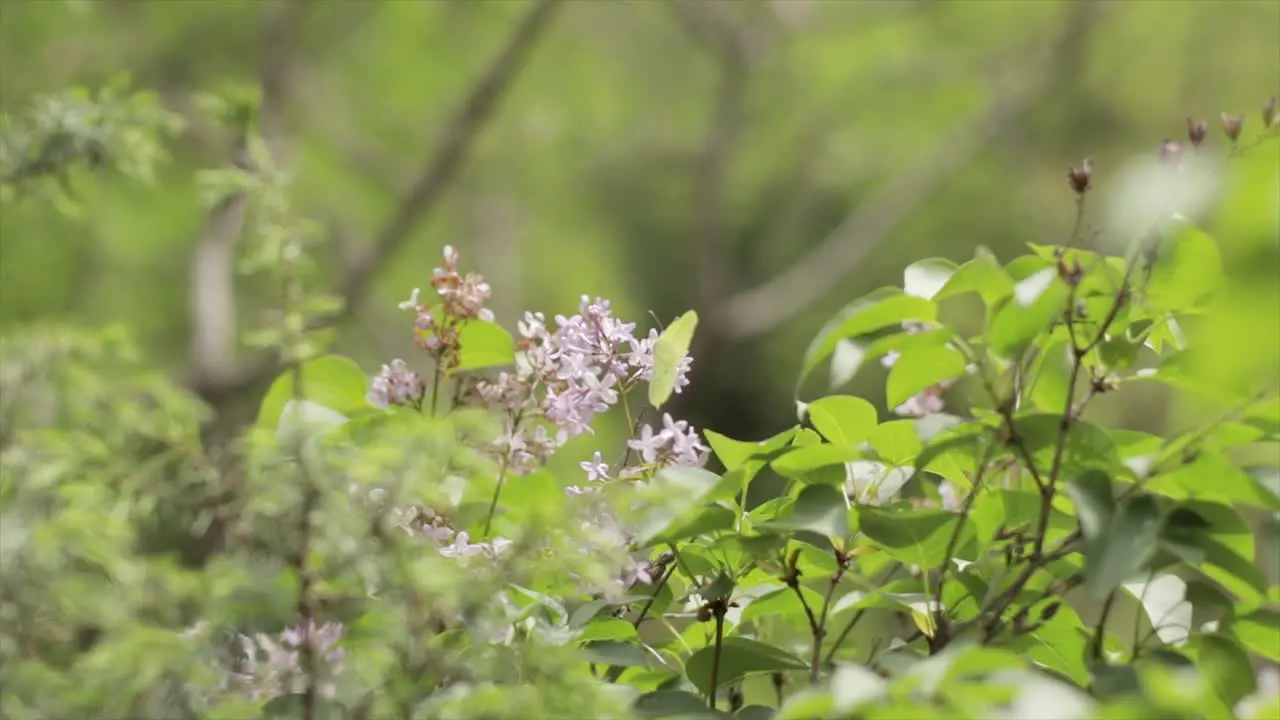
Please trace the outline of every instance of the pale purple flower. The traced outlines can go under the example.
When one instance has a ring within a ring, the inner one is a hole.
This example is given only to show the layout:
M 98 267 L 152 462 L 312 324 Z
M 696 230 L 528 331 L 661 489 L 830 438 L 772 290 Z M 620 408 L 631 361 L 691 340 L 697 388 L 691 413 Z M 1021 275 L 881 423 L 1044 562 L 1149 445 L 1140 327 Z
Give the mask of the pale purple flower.
M 948 380 L 926 388 L 910 398 L 901 405 L 893 409 L 896 414 L 907 417 L 922 417 L 943 412 L 945 405 L 941 395 L 954 381 Z
M 409 406 L 417 404 L 425 394 L 425 382 L 417 373 L 409 369 L 403 360 L 396 359 L 389 365 L 383 365 L 379 374 L 373 378 L 367 399 L 370 404 L 383 408 L 393 405 Z
M 580 463 L 580 467 L 586 472 L 588 481 L 609 480 L 609 469 L 607 464 L 603 462 L 600 451 L 596 451 L 590 461 L 584 461 Z
M 962 509 L 964 500 L 960 495 L 959 489 L 950 481 L 944 481 L 939 484 L 938 490 L 943 509 L 953 512 L 957 512 Z
M 628 440 L 628 446 L 639 453 L 642 461 L 647 465 L 658 467 L 667 465 L 701 467 L 709 457 L 710 449 L 703 444 L 696 431 L 687 422 L 674 420 L 668 413 L 664 413 L 662 429 L 655 433 L 650 425 L 641 426 L 639 437 Z

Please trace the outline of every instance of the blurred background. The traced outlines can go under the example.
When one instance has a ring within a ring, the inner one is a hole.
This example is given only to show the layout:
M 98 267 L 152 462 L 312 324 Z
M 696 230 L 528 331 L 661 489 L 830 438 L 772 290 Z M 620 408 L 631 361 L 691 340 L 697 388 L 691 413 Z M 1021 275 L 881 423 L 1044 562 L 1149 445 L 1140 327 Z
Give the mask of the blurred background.
M 1255 124 L 1259 105 L 1280 87 L 1280 2 L 1113 2 L 870 0 L 365 0 L 345 2 L 194 0 L 6 0 L 0 4 L 0 112 L 19 114 L 41 94 L 105 84 L 123 71 L 190 120 L 153 186 L 78 176 L 71 189 L 82 211 L 72 216 L 44 203 L 11 203 L 0 218 L 0 330 L 43 321 L 128 325 L 156 364 L 185 379 L 225 415 L 251 417 L 268 376 L 245 378 L 229 367 L 244 360 L 206 351 L 193 307 L 193 279 L 221 267 L 236 220 L 201 207 L 194 171 L 232 163 L 235 141 L 197 116 L 194 95 L 237 85 L 259 89 L 262 132 L 296 175 L 292 197 L 299 212 L 321 223 L 324 272 L 353 308 L 337 335 L 335 351 L 355 357 L 370 374 L 393 357 L 418 362 L 399 302 L 427 281 L 445 243 L 459 248 L 463 265 L 488 277 L 498 319 L 512 329 L 525 309 L 572 314 L 582 293 L 610 298 L 618 315 L 647 326 L 693 307 L 701 313 L 692 384 L 675 411 L 695 424 L 741 439 L 765 438 L 794 422 L 793 385 L 805 346 L 836 309 L 876 287 L 900 283 L 905 264 L 932 255 L 963 262 L 982 244 L 1007 262 L 1032 242 L 1054 244 L 1068 234 L 1076 208 L 1063 171 L 1090 155 L 1099 192 L 1106 192 L 1109 171 L 1169 138 L 1185 139 L 1188 115 L 1210 122 L 1210 145 L 1225 146 L 1217 121 L 1220 111 L 1242 112 Z M 1100 408 L 1120 425 L 1141 425 L 1164 411 L 1158 389 Z M 233 312 L 250 325 L 267 297 L 238 279 Z M 877 365 L 844 389 L 883 406 L 883 374 Z

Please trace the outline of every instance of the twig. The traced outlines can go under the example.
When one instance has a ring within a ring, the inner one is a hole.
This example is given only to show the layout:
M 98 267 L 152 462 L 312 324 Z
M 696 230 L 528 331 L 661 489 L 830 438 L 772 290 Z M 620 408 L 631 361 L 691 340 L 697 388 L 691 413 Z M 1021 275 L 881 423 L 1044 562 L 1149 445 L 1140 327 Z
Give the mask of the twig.
M 694 230 L 698 307 L 706 313 L 730 294 L 733 275 L 725 230 L 725 191 L 730 162 L 742 135 L 750 58 L 750 48 L 743 31 L 720 12 L 717 5 L 695 0 L 678 0 L 670 5 L 693 36 L 711 49 L 715 56 L 719 72 L 719 80 L 694 184 Z M 718 333 L 716 323 L 710 322 L 695 340 L 700 344 Z M 714 321 L 716 315 L 707 315 Z
M 244 226 L 248 201 L 248 193 L 240 190 L 221 200 L 210 212 L 203 232 L 196 245 L 189 269 L 189 309 L 191 328 L 189 359 L 195 376 L 221 381 L 227 380 L 236 368 L 235 248 Z M 260 100 L 257 119 L 257 133 L 268 143 L 277 138 L 283 109 L 288 101 L 290 87 L 288 81 L 299 28 L 310 0 L 284 0 L 268 19 L 262 41 L 263 63 L 260 72 Z M 248 148 L 253 122 L 247 117 L 241 119 L 232 150 L 231 164 L 242 170 L 250 170 Z
M 1093 639 L 1090 650 L 1092 658 L 1103 658 L 1103 649 L 1106 623 L 1118 592 L 1118 588 L 1112 590 L 1107 596 L 1104 602 L 1099 619 L 1095 627 Z
M 499 104 L 538 39 L 543 35 L 562 0 L 536 0 L 447 123 L 422 173 L 404 195 L 384 227 L 376 236 L 369 251 L 357 257 L 339 287 L 344 302 L 342 309 L 313 323 L 311 329 L 331 326 L 351 316 L 358 308 L 378 271 L 385 266 L 418 226 L 435 210 L 466 160 L 477 136 L 492 118 Z M 188 382 L 207 402 L 217 405 L 264 381 L 276 370 L 274 358 L 261 355 L 226 377 L 213 377 L 194 373 Z
M 715 623 L 715 640 L 710 677 L 709 696 L 708 700 L 710 709 L 715 710 L 716 706 L 717 690 L 722 650 L 724 619 L 727 609 L 724 599 L 718 599 L 713 602 L 712 612 Z
M 1079 50 L 1081 33 L 1091 26 L 1095 11 L 1088 2 L 1072 8 L 1072 14 L 1051 58 L 1037 73 L 1030 88 L 997 97 L 980 116 L 959 123 L 943 139 L 861 205 L 807 255 L 784 272 L 759 286 L 730 297 L 721 307 L 719 321 L 731 336 L 742 339 L 764 334 L 796 315 L 845 278 L 846 274 L 879 245 L 908 217 L 991 143 L 1003 136 L 1017 119 L 1037 105 L 1054 88 L 1054 80 Z

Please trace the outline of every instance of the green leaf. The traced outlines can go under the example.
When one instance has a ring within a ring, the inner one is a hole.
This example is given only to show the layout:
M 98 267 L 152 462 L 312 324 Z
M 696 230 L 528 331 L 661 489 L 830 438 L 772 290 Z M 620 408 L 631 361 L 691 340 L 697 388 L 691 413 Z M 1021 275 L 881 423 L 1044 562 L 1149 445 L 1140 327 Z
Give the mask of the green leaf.
M 1267 586 L 1266 579 L 1253 561 L 1255 540 L 1249 524 L 1230 506 L 1200 501 L 1191 501 L 1183 503 L 1170 514 L 1161 537 L 1161 546 L 1247 603 L 1257 602 L 1265 595 Z
M 1066 487 L 1066 493 L 1075 505 L 1077 516 L 1084 539 L 1089 546 L 1098 550 L 1111 526 L 1115 513 L 1116 507 L 1110 478 L 1104 473 L 1096 471 L 1089 471 L 1072 479 Z
M 886 405 L 891 408 L 900 406 L 911 397 L 943 380 L 955 379 L 964 374 L 966 365 L 964 356 L 955 348 L 945 345 L 916 349 L 903 352 L 889 372 L 886 391 Z
M 1092 552 L 1086 555 L 1085 586 L 1094 597 L 1101 599 L 1122 583 L 1141 571 L 1156 549 L 1161 527 L 1161 515 L 1159 506 L 1151 496 L 1141 495 L 1130 500 L 1120 506 L 1106 534 Z
M 808 485 L 803 488 L 788 513 L 781 518 L 768 522 L 758 524 L 763 527 L 782 529 L 809 530 L 829 538 L 847 538 L 849 534 L 849 513 L 844 496 L 841 492 L 828 485 Z
M 648 397 L 651 405 L 656 408 L 661 407 L 670 397 L 674 391 L 678 367 L 687 355 L 699 317 L 695 311 L 690 310 L 674 320 L 659 336 L 654 347 L 654 361 L 652 377 L 649 383 Z
M 1253 668 L 1246 654 L 1239 645 L 1229 638 L 1221 635 L 1204 635 L 1197 638 L 1193 645 L 1197 667 L 1201 674 L 1209 683 L 1218 697 L 1229 707 L 1234 706 L 1240 699 L 1249 694 L 1256 688 Z
M 795 591 L 789 587 L 781 587 L 751 601 L 741 613 L 740 622 L 745 623 L 769 617 L 783 616 L 792 617 L 806 623 L 804 607 Z M 823 601 L 822 596 L 808 587 L 800 586 L 799 590 L 805 597 L 810 608 L 820 608 Z
M 295 447 L 299 444 L 335 429 L 347 422 L 348 418 L 342 414 L 316 403 L 305 400 L 290 400 L 283 409 L 276 432 L 277 439 L 284 447 Z
M 799 428 L 796 426 L 764 440 L 753 442 L 732 439 L 719 433 L 704 429 L 703 434 L 717 457 L 727 470 L 733 470 L 753 459 L 766 460 L 790 443 Z
M 916 422 L 911 420 L 899 420 L 881 424 L 872 431 L 868 439 L 869 444 L 873 447 L 881 459 L 892 465 L 907 466 L 914 466 L 916 457 L 924 449 L 924 444 L 917 429 Z
M 1076 420 L 1072 425 L 1067 435 L 1059 470 L 1060 476 L 1084 472 L 1088 470 L 1112 471 L 1120 467 L 1119 455 L 1114 442 L 1107 432 L 1093 424 Z M 1061 428 L 1061 413 L 1036 413 L 1015 418 L 1015 427 L 1035 462 L 1036 467 L 1043 476 L 1050 472 L 1059 440 Z
M 714 717 L 709 712 L 706 700 L 690 692 L 670 690 L 660 690 L 640 695 L 636 700 L 633 706 L 635 713 L 642 718 L 660 719 L 677 717 L 681 718 Z
M 753 673 L 804 669 L 808 666 L 804 661 L 788 652 L 765 643 L 740 637 L 729 637 L 723 639 L 720 651 L 717 686 L 721 687 L 735 682 Z M 699 650 L 689 657 L 685 665 L 686 678 L 703 694 L 711 693 L 711 673 L 716 651 L 715 645 L 710 645 Z
M 661 469 L 651 481 L 651 485 L 686 501 L 678 507 L 662 504 L 653 505 L 640 520 L 641 531 L 637 533 L 636 541 L 641 546 L 647 546 L 673 529 L 693 523 L 703 512 L 705 497 L 720 485 L 720 476 L 698 467 L 673 466 Z
M 1272 608 L 1261 608 L 1238 617 L 1231 622 L 1230 630 L 1244 647 L 1253 652 L 1274 662 L 1280 663 L 1280 611 Z
M 927 299 L 907 295 L 897 288 L 882 288 L 843 308 L 818 334 L 806 349 L 801 372 L 796 385 L 797 396 L 804 381 L 816 367 L 831 356 L 840 340 L 863 335 L 906 321 L 932 321 L 936 319 L 937 307 Z
M 667 529 L 656 536 L 644 541 L 643 546 L 648 547 L 710 534 L 722 530 L 728 530 L 733 528 L 739 514 L 721 505 L 709 505 L 691 517 L 674 523 Z
M 862 454 L 854 448 L 824 443 L 795 448 L 773 461 L 771 465 L 775 472 L 785 477 L 793 479 L 822 468 L 843 464 L 857 459 Z
M 844 395 L 824 397 L 808 405 L 808 417 L 818 431 L 831 443 L 847 446 L 854 446 L 864 441 L 878 422 L 877 412 L 871 404 L 862 398 Z
M 1161 244 L 1146 290 L 1146 306 L 1151 312 L 1172 311 L 1180 312 L 1198 307 L 1218 289 L 1223 279 L 1222 259 L 1216 241 L 1204 232 L 1192 226 L 1183 224 L 1179 232 Z
M 977 292 L 988 307 L 993 307 L 1002 300 L 1013 294 L 1014 282 L 987 248 L 979 247 L 976 251 L 973 259 L 961 265 L 950 277 L 945 284 L 933 297 L 935 301 L 971 292 Z
M 296 718 L 304 716 L 305 701 L 303 693 L 292 693 L 271 698 L 262 707 L 263 718 Z M 333 700 L 317 696 L 313 716 L 317 720 L 340 720 L 347 716 L 346 708 Z
M 495 323 L 476 319 L 465 322 L 459 329 L 459 361 L 457 366 L 452 369 L 453 373 L 492 367 L 510 365 L 515 362 L 515 340 L 508 331 Z
M 343 356 L 330 355 L 305 362 L 300 367 L 303 395 L 306 400 L 344 415 L 350 416 L 369 407 L 366 398 L 370 380 L 355 362 Z M 275 429 L 287 403 L 294 399 L 293 378 L 291 372 L 285 372 L 274 381 L 264 397 L 259 410 L 257 426 L 264 429 Z
M 606 618 L 594 619 L 583 628 L 577 639 L 582 642 L 605 640 L 630 641 L 637 638 L 636 628 L 630 623 L 619 618 Z
M 945 560 L 946 549 L 959 519 L 958 514 L 939 510 L 907 510 L 870 507 L 858 507 L 858 525 L 861 532 L 877 546 L 901 562 L 927 568 L 940 566 Z M 972 535 L 971 525 L 966 524 L 957 547 L 962 547 L 966 537 Z
M 906 294 L 927 299 L 933 299 L 957 270 L 956 264 L 952 261 L 940 258 L 930 258 L 913 263 L 905 268 L 903 286 Z
M 1058 318 L 1065 307 L 1069 294 L 1068 287 L 1059 279 L 1056 268 L 1045 268 L 1017 283 L 1012 297 L 996 314 L 988 333 L 988 340 L 993 351 L 1004 357 L 1014 357 L 1021 353 L 1037 336 L 1047 332 Z
M 1151 477 L 1146 487 L 1152 492 L 1163 494 L 1176 499 L 1194 499 L 1227 504 L 1237 504 L 1275 511 L 1280 509 L 1280 497 L 1259 482 L 1258 478 L 1242 470 L 1222 452 L 1202 450 L 1189 462 L 1179 464 L 1174 470 Z
M 600 640 L 587 643 L 580 648 L 590 662 L 601 665 L 630 667 L 635 666 L 646 666 L 653 658 L 645 649 L 638 645 L 626 642 L 611 640 Z

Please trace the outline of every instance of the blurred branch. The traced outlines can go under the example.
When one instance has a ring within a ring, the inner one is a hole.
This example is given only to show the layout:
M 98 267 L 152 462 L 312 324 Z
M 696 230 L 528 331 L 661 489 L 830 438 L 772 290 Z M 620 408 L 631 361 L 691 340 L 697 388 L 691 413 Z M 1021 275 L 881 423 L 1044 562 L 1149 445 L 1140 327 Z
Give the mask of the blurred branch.
M 731 297 L 722 307 L 719 320 L 732 336 L 741 339 L 764 334 L 790 319 L 841 281 L 852 269 L 890 236 L 900 223 L 916 211 L 961 170 L 1050 93 L 1058 79 L 1077 65 L 1086 37 L 1104 8 L 1094 3 L 1072 3 L 1065 27 L 1050 55 L 1023 89 L 1000 93 L 979 116 L 958 123 L 935 148 L 930 149 L 851 213 L 831 234 L 788 270 L 752 289 Z
M 344 308 L 320 322 L 319 326 L 331 326 L 352 315 L 362 302 L 378 272 L 389 263 L 403 244 L 436 207 L 451 185 L 468 156 L 478 134 L 491 118 L 526 58 L 549 24 L 562 0 L 534 0 L 501 49 L 473 86 L 463 102 L 449 119 L 422 172 L 405 194 L 381 231 L 376 235 L 371 248 L 354 259 L 339 286 Z M 276 368 L 275 357 L 259 356 L 230 376 L 223 378 L 197 375 L 191 384 L 208 401 L 215 404 L 266 379 Z
M 244 227 L 247 202 L 247 193 L 237 192 L 220 201 L 210 212 L 204 231 L 197 244 L 190 267 L 189 302 L 191 328 L 190 355 L 191 371 L 206 381 L 218 382 L 227 380 L 236 368 L 235 247 Z M 262 137 L 268 141 L 279 136 L 281 118 L 289 89 L 289 74 L 299 27 L 311 0 L 282 0 L 267 21 L 263 37 L 258 121 Z M 232 149 L 232 165 L 242 169 L 249 169 L 248 142 L 250 123 L 246 121 L 240 127 Z
M 528 54 L 549 23 L 562 0 L 536 0 L 502 48 L 447 124 L 423 171 L 402 199 L 388 222 L 374 240 L 372 249 L 352 265 L 341 286 L 341 293 L 345 301 L 345 309 L 329 322 L 335 322 L 349 316 L 363 300 L 374 277 L 389 261 L 410 235 L 438 204 L 467 158 L 478 134 L 492 116 Z
M 718 68 L 718 83 L 706 137 L 695 172 L 693 240 L 695 249 L 697 304 L 706 316 L 715 320 L 708 312 L 730 294 L 733 275 L 725 229 L 725 184 L 732 157 L 742 136 L 751 52 L 745 32 L 717 4 L 700 0 L 676 0 L 671 5 L 678 18 L 695 39 L 709 48 L 715 56 Z M 715 322 L 707 323 L 705 336 L 719 334 Z

